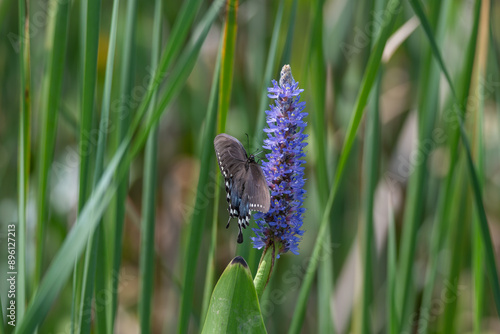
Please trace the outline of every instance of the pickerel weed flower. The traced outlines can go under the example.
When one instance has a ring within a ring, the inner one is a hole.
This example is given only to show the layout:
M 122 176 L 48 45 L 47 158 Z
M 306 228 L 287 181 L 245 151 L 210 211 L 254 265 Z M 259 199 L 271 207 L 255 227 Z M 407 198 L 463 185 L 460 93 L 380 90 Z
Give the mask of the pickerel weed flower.
M 264 148 L 272 151 L 266 155 L 267 161 L 263 161 L 263 171 L 271 192 L 271 203 L 270 210 L 265 214 L 258 212 L 255 217 L 258 228 L 253 229 L 256 234 L 252 239 L 255 248 L 269 247 L 274 244 L 278 254 L 289 251 L 298 255 L 298 244 L 304 231 L 301 230 L 304 210 L 302 206 L 305 192 L 304 188 L 304 167 L 300 167 L 305 161 L 301 159 L 305 157 L 303 149 L 307 144 L 305 140 L 308 136 L 302 132 L 307 124 L 303 120 L 307 115 L 303 110 L 306 102 L 299 102 L 303 89 L 298 89 L 298 83 L 293 78 L 290 66 L 286 65 L 282 67 L 279 85 L 275 80 L 271 81 L 274 87 L 268 88 L 268 97 L 276 100 L 274 105 L 270 106 L 271 110 L 266 111 L 268 128 L 264 129 L 268 137 L 264 142 Z

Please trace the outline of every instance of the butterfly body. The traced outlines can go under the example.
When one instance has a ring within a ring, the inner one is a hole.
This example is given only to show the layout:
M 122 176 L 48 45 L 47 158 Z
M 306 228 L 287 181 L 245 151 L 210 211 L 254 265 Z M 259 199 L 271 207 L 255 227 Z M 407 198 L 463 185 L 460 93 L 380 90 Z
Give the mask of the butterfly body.
M 224 179 L 226 191 L 226 199 L 229 205 L 229 220 L 226 228 L 228 228 L 230 223 L 231 218 L 238 218 L 238 224 L 239 230 L 238 239 L 238 243 L 243 243 L 242 227 L 246 228 L 249 224 L 251 211 L 255 211 L 268 212 L 270 205 L 270 195 L 266 180 L 260 167 L 255 160 L 253 155 L 248 156 L 242 144 L 235 138 L 226 134 L 220 134 L 215 137 L 214 144 L 218 164 Z

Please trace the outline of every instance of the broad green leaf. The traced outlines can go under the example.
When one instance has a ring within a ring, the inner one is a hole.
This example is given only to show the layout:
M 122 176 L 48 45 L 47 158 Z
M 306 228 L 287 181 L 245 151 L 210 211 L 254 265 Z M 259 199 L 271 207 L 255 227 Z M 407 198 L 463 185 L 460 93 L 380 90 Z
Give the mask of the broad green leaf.
M 234 258 L 225 270 L 218 282 L 213 292 L 202 333 L 267 333 L 264 324 L 257 295 L 248 266 L 244 259 L 239 256 Z

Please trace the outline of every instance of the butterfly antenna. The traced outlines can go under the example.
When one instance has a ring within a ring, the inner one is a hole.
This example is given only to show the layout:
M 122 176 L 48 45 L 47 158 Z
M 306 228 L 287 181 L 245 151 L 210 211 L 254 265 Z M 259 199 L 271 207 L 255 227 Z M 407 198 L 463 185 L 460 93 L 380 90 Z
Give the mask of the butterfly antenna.
M 228 229 L 230 224 L 231 218 L 233 217 L 229 216 L 228 223 L 227 221 L 226 229 Z

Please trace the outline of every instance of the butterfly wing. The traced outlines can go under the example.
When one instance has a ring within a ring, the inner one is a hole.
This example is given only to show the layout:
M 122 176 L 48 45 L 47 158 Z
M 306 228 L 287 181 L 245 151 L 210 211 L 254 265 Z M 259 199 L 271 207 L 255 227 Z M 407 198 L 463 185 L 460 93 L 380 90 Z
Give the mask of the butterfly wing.
M 247 185 L 245 188 L 245 193 L 248 197 L 249 205 L 250 210 L 255 211 L 259 211 L 265 213 L 269 212 L 270 204 L 270 197 L 269 188 L 263 172 L 260 166 L 255 162 L 250 162 L 247 174 Z
M 247 159 L 247 155 L 245 150 L 242 144 L 235 138 L 226 134 L 220 134 L 215 137 L 214 141 L 214 145 L 220 170 L 224 177 L 224 178 L 228 178 L 242 167 L 245 163 Z
M 232 217 L 238 218 L 239 229 L 238 242 L 243 242 L 243 238 L 241 228 L 246 228 L 249 224 L 251 210 L 265 212 L 269 211 L 270 201 L 269 190 L 263 173 L 259 165 L 252 160 L 249 160 L 243 145 L 235 138 L 226 134 L 218 134 L 214 141 L 214 145 L 220 170 L 224 177 L 227 196 L 226 198 L 229 204 L 229 222 Z
M 242 144 L 235 138 L 226 134 L 218 134 L 213 141 L 220 170 L 225 179 L 226 197 L 229 204 L 229 211 L 230 217 L 236 217 L 240 218 L 240 207 L 244 190 L 245 170 L 245 165 L 248 158 L 245 150 Z M 238 237 L 238 242 L 242 241 L 241 231 Z M 227 226 L 229 226 L 229 221 Z

